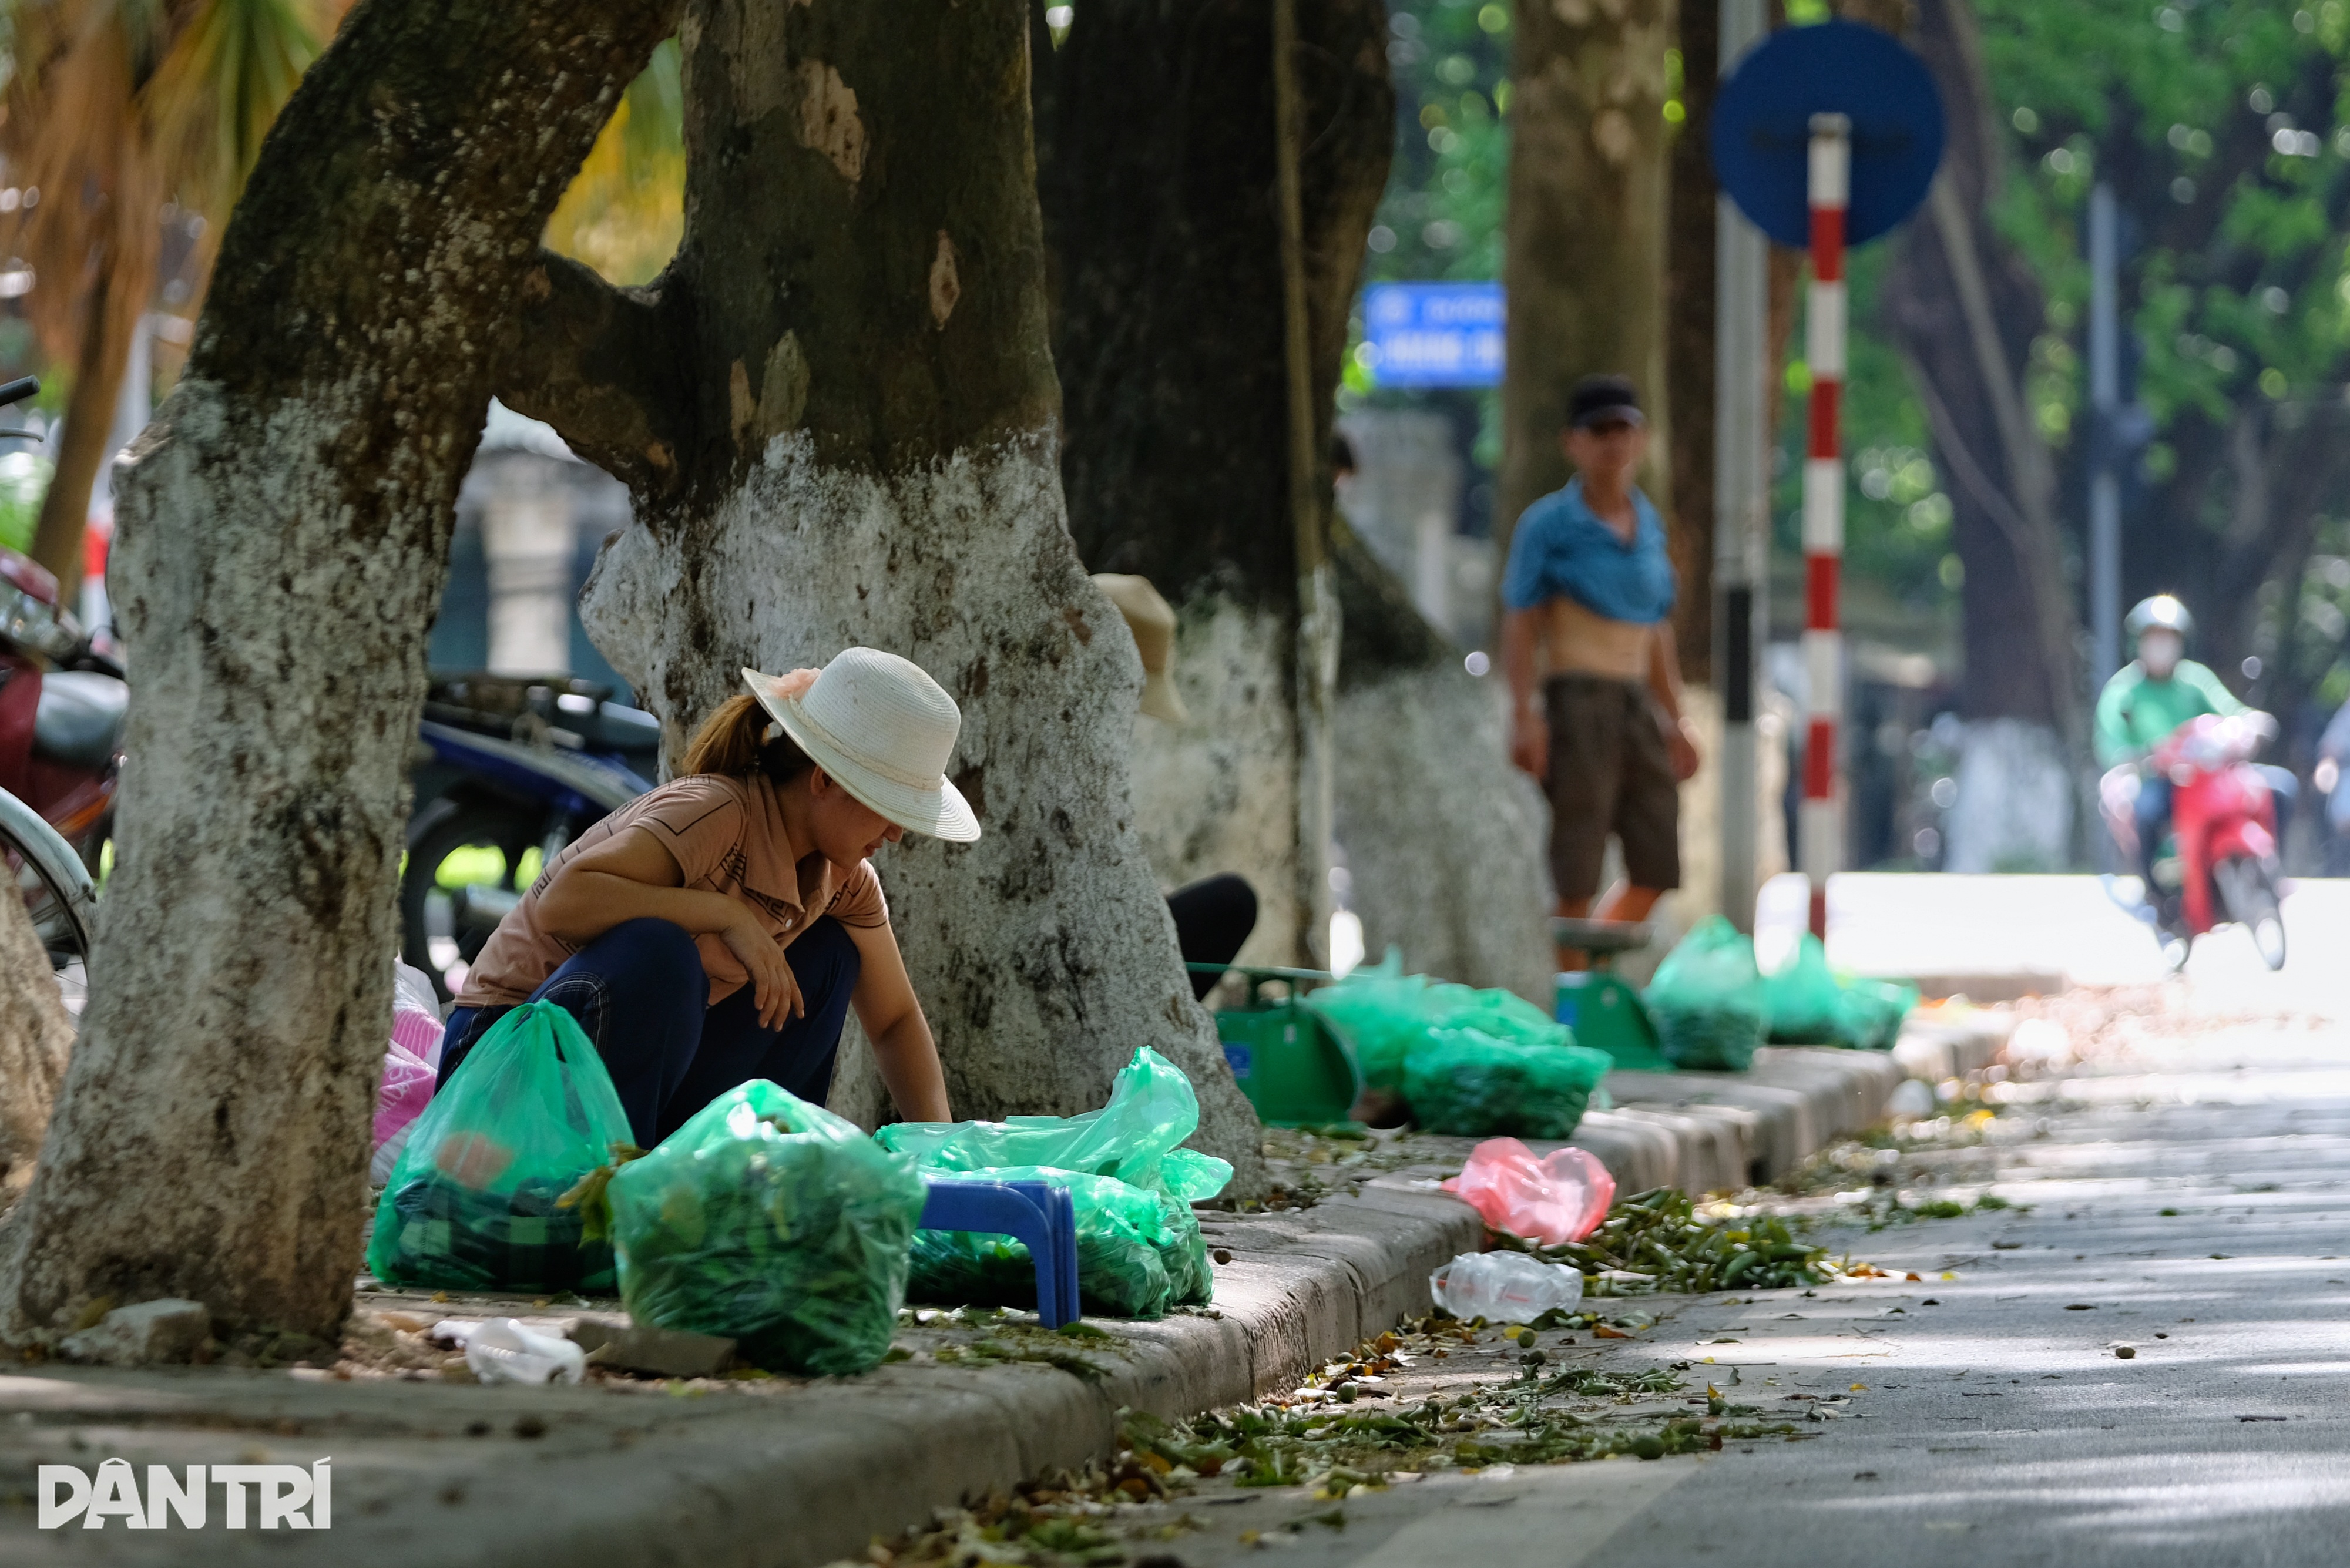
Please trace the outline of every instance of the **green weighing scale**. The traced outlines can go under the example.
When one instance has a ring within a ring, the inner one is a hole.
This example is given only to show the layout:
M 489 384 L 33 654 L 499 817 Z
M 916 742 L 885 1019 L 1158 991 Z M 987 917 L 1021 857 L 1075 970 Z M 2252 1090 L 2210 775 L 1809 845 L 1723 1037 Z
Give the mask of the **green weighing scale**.
M 1555 946 L 1586 952 L 1593 967 L 1582 971 L 1562 971 L 1556 975 L 1555 1018 L 1573 1031 L 1576 1044 L 1607 1052 L 1619 1069 L 1663 1072 L 1677 1070 L 1659 1052 L 1657 1033 L 1638 990 L 1613 971 L 1611 965 L 1619 954 L 1647 947 L 1653 934 L 1649 926 L 1560 917 L 1552 921 Z
M 1246 1005 L 1213 1013 L 1224 1053 L 1237 1083 L 1263 1122 L 1271 1126 L 1317 1126 L 1347 1122 L 1365 1085 L 1353 1044 L 1337 1030 L 1295 999 L 1305 987 L 1333 982 L 1335 976 L 1326 971 L 1282 968 L 1191 963 L 1191 972 L 1219 975 L 1234 971 L 1247 978 Z M 1262 994 L 1263 984 L 1274 980 L 1286 983 L 1291 994 L 1285 1001 L 1267 1002 Z

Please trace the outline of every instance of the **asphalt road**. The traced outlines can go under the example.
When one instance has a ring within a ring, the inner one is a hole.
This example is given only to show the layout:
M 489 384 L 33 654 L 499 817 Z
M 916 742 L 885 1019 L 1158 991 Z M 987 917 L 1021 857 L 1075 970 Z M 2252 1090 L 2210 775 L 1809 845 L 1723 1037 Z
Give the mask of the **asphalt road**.
M 1552 1361 L 1623 1371 L 1685 1363 L 1684 1414 L 1711 1381 L 1727 1398 L 1797 1418 L 1800 1438 L 1767 1438 L 1691 1457 L 1433 1472 L 1335 1501 L 1295 1488 L 1243 1491 L 1215 1482 L 1155 1509 L 1132 1511 L 1134 1552 L 1197 1568 L 1271 1558 L 1303 1568 L 1404 1568 L 1465 1563 L 1607 1568 L 1721 1562 L 1748 1568 L 1966 1564 L 2339 1564 L 2350 1552 L 2350 1029 L 2325 1020 L 2242 1017 L 2243 993 L 2229 989 L 2233 1019 L 2178 1017 L 2179 993 L 2142 999 L 2150 1021 L 2109 1026 L 2104 1059 L 2021 1090 L 1981 1144 L 1902 1151 L 1883 1167 L 1909 1202 L 2004 1199 L 2016 1208 L 1830 1232 L 1856 1256 L 1923 1279 L 1849 1282 L 1803 1292 L 1629 1301 L 1659 1320 L 1629 1341 L 1544 1345 Z M 1422 1357 L 1388 1380 L 1401 1402 L 1517 1373 L 1517 1349 L 1491 1337 L 1438 1362 Z M 1814 1203 L 1851 1215 L 1855 1200 L 1824 1193 Z

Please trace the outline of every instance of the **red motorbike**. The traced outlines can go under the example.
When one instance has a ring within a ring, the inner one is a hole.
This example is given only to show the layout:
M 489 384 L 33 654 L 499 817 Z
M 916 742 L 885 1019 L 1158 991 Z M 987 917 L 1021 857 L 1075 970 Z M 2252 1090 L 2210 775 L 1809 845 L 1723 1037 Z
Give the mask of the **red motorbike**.
M 2171 969 L 2182 968 L 2194 939 L 2225 923 L 2243 926 L 2270 970 L 2282 969 L 2287 951 L 2282 916 L 2277 814 L 2272 793 L 2251 760 L 2275 732 L 2274 722 L 2263 713 L 2231 716 L 2202 715 L 2181 725 L 2156 749 L 2150 762 L 2172 789 L 2171 834 L 2153 857 L 2153 882 L 2144 889 L 2137 914 L 2156 928 Z M 2108 796 L 2107 812 L 2126 848 L 2136 849 L 2133 815 Z
M 60 965 L 86 956 L 87 888 L 102 869 L 121 761 L 120 741 L 129 694 L 120 666 L 95 649 L 60 602 L 59 584 L 48 571 L 16 551 L 0 548 L 0 855 L 33 916 L 36 929 Z M 33 394 L 38 384 L 29 378 L 0 386 L 0 407 Z M 81 862 L 79 867 L 59 864 L 59 841 Z

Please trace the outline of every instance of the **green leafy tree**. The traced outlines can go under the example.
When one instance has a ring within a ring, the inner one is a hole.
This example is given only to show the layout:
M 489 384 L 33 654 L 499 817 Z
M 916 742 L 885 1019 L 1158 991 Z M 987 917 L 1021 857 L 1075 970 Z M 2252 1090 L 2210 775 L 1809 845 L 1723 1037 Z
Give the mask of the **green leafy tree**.
M 2334 558 L 2311 565 L 2322 542 L 2337 550 L 2349 498 L 2350 271 L 2345 271 L 2345 220 L 2350 220 L 2350 104 L 2345 98 L 2350 11 L 2342 0 L 2210 0 L 2158 5 L 2084 0 L 2055 7 L 2022 0 L 1978 0 L 1988 72 L 2016 171 L 1994 215 L 2047 295 L 2046 321 L 2035 337 L 2026 389 L 2037 424 L 2057 452 L 2067 514 L 2079 515 L 2092 436 L 2087 411 L 2085 202 L 2093 182 L 2109 181 L 2137 244 L 2123 264 L 2121 301 L 2142 356 L 2137 391 L 2155 425 L 2125 521 L 2124 597 L 2171 588 L 2189 597 L 2202 624 L 2201 651 L 2230 675 L 2262 670 L 2253 696 L 2285 710 L 2332 679 L 2343 655 Z
M 68 587 L 79 579 L 84 521 L 140 320 L 152 302 L 167 225 L 202 218 L 189 232 L 216 234 L 253 164 L 268 125 L 349 0 L 7 0 L 1 13 L 0 150 L 14 200 L 0 219 L 0 253 L 29 263 L 37 281 L 26 303 L 52 356 L 72 367 L 65 434 L 31 544 L 34 555 Z M 194 265 L 200 283 L 210 254 L 201 244 Z

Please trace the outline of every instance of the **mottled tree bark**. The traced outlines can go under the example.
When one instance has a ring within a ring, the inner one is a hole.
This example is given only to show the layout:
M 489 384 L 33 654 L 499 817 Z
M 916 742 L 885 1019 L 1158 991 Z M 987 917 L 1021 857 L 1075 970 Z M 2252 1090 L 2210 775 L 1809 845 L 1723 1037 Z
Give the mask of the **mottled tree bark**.
M 1670 140 L 1666 295 L 1668 402 L 1672 436 L 1669 461 L 1669 543 L 1679 591 L 1673 618 L 1682 672 L 1691 682 L 1709 683 L 1712 678 L 1716 387 L 1717 187 L 1710 151 L 1711 119 L 1719 82 L 1721 0 L 1679 0 L 1678 45 L 1682 61 L 1684 117 Z
M 36 523 L 30 555 L 57 577 L 64 604 L 78 606 L 84 558 L 84 537 L 91 494 L 99 468 L 109 453 L 117 404 L 125 379 L 132 342 L 154 280 L 147 254 L 136 254 L 130 265 L 115 268 L 98 259 L 81 311 L 83 317 L 57 462 Z
M 184 1296 L 205 1302 L 222 1326 L 332 1334 L 347 1313 L 359 1257 L 372 1101 L 389 1027 L 395 879 L 408 800 L 402 773 L 421 709 L 427 630 L 439 597 L 452 505 L 490 398 L 487 344 L 521 294 L 539 231 L 626 85 L 671 24 L 663 8 L 566 0 L 368 0 L 280 116 L 230 225 L 187 372 L 124 466 L 113 586 L 133 684 L 118 845 L 91 968 L 101 975 L 31 1188 L 0 1235 L 0 1326 L 17 1338 L 51 1334 L 94 1301 Z
M 1675 0 L 1557 0 L 1516 8 L 1505 272 L 1509 286 L 1502 466 L 1497 477 L 1496 538 L 1504 552 L 1517 516 L 1530 502 L 1563 485 L 1571 475 L 1558 441 L 1574 381 L 1592 373 L 1626 373 L 1638 384 L 1656 433 L 1646 484 L 1652 497 L 1669 498 L 1665 309 L 1667 193 L 1664 54 L 1673 34 Z
M 1043 196 L 1060 288 L 1055 342 L 1070 427 L 1064 461 L 1074 532 L 1092 566 L 1149 576 L 1180 608 L 1177 676 L 1193 722 L 1180 730 L 1145 719 L 1137 732 L 1138 816 L 1166 882 L 1223 870 L 1246 874 L 1267 906 L 1245 958 L 1279 963 L 1305 959 L 1289 896 L 1299 743 L 1282 694 L 1292 689 L 1296 570 L 1288 505 L 1269 39 L 1263 12 L 1222 0 L 1107 0 L 1082 9 L 1056 67 Z M 1539 800 L 1506 763 L 1493 689 L 1465 675 L 1458 650 L 1428 626 L 1393 576 L 1339 524 L 1332 546 L 1342 630 L 1334 727 L 1336 828 L 1371 953 L 1396 941 L 1412 968 L 1538 994 L 1547 977 Z M 1390 157 L 1394 107 L 1383 55 L 1384 7 L 1364 0 L 1301 4 L 1299 76 L 1306 100 L 1304 204 L 1316 446 L 1325 442 L 1363 245 Z M 1131 112 L 1143 99 L 1166 106 L 1157 116 Z
M 1057 287 L 1055 344 L 1069 432 L 1062 461 L 1073 533 L 1089 566 L 1149 576 L 1179 609 L 1177 675 L 1193 722 L 1182 730 L 1144 720 L 1136 735 L 1137 816 L 1166 882 L 1219 870 L 1245 873 L 1261 895 L 1260 924 L 1244 958 L 1278 963 L 1310 960 L 1308 909 L 1297 888 L 1299 739 L 1296 711 L 1297 554 L 1291 504 L 1271 11 L 1236 0 L 1105 0 L 1080 10 L 1056 62 L 1042 195 Z M 1384 56 L 1385 8 L 1377 0 L 1300 0 L 1295 69 L 1304 112 L 1301 194 L 1314 451 L 1327 449 L 1336 379 L 1363 245 L 1390 158 L 1394 110 Z
M 15 1199 L 28 1184 L 69 1059 L 75 1033 L 74 1023 L 62 1001 L 48 957 L 20 899 L 0 896 L 0 1208 Z
M 662 719 L 672 743 L 739 684 L 738 668 L 815 666 L 853 644 L 886 648 L 923 665 L 962 706 L 956 777 L 986 830 L 973 846 L 911 837 L 879 857 L 899 940 L 938 1037 L 956 1114 L 1070 1113 L 1097 1107 L 1137 1046 L 1156 1047 L 1188 1072 L 1203 1104 L 1200 1145 L 1241 1165 L 1243 1191 L 1255 1179 L 1258 1131 L 1178 961 L 1171 924 L 1133 832 L 1126 755 L 1141 670 L 1115 611 L 1087 577 L 1063 521 L 1055 379 L 1030 137 L 1029 18 L 1022 0 L 930 0 L 892 7 L 695 0 L 683 23 L 687 171 L 685 233 L 674 263 L 649 290 L 615 292 L 553 264 L 499 390 L 629 480 L 638 518 L 603 555 L 583 603 L 591 635 Z M 836 1102 L 869 1116 L 879 1096 L 865 1052 L 845 1051 Z

